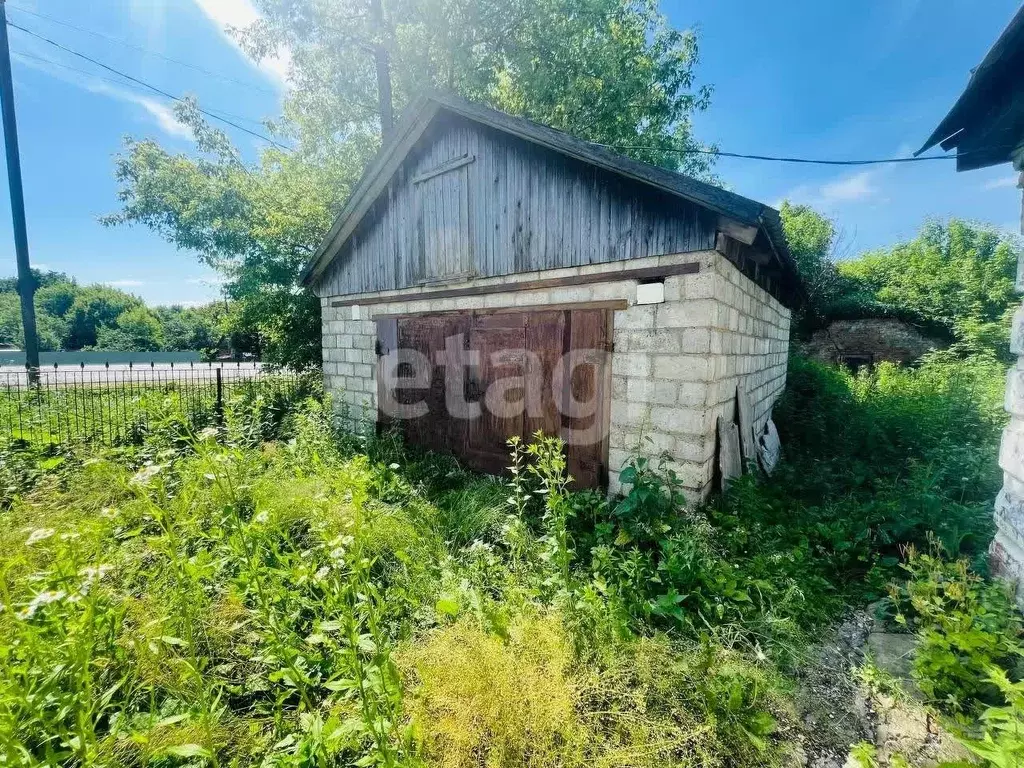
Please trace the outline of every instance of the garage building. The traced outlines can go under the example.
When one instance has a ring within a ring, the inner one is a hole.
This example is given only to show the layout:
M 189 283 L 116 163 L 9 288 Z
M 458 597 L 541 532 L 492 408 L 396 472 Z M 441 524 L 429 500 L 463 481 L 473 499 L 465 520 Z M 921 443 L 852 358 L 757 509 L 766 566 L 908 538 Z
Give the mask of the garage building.
M 361 428 L 392 422 L 414 443 L 456 454 L 472 467 L 498 473 L 508 464 L 506 438 L 541 431 L 566 438 L 569 469 L 581 487 L 617 486 L 617 472 L 629 455 L 669 456 L 695 500 L 708 494 L 714 477 L 717 416 L 734 417 L 738 384 L 749 394 L 755 429 L 762 428 L 785 383 L 791 312 L 801 287 L 774 208 L 526 120 L 448 96 L 432 95 L 414 103 L 361 180 L 301 279 L 322 299 L 324 381 L 340 415 Z

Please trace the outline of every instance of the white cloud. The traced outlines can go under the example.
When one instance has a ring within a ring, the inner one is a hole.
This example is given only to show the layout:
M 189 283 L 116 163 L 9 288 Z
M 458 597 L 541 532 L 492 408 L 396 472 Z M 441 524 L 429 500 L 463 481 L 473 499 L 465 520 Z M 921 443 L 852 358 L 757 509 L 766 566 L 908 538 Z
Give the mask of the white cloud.
M 83 86 L 91 92 L 112 97 L 135 105 L 143 109 L 164 132 L 171 136 L 190 140 L 194 138 L 191 129 L 176 118 L 172 108 L 156 99 L 140 95 L 131 91 L 106 84 L 100 81 L 86 82 Z
M 127 288 L 140 287 L 146 284 L 143 281 L 131 279 L 120 279 L 122 280 L 107 281 L 105 285 L 116 288 Z
M 74 86 L 98 95 L 102 95 L 132 104 L 142 109 L 160 129 L 170 136 L 178 138 L 194 139 L 191 129 L 177 120 L 171 107 L 155 98 L 149 97 L 86 75 L 79 75 L 35 57 L 24 56 L 14 53 L 14 57 L 24 64 Z
M 880 191 L 876 184 L 878 171 L 865 170 L 838 178 L 820 185 L 801 185 L 790 191 L 783 199 L 796 203 L 809 205 L 816 208 L 830 209 L 844 203 L 861 203 L 877 198 Z
M 250 0 L 193 0 L 200 10 L 213 22 L 224 37 L 237 49 L 242 50 L 236 39 L 231 33 L 231 29 L 242 29 L 259 20 L 260 15 Z M 291 56 L 287 49 L 281 48 L 276 56 L 264 58 L 257 66 L 274 84 L 283 90 L 287 88 L 287 77 L 291 61 Z M 243 50 L 242 54 L 248 57 Z
M 863 171 L 823 185 L 820 189 L 820 195 L 825 202 L 830 203 L 861 201 L 874 197 L 878 189 L 873 185 L 874 171 Z
M 983 185 L 983 190 L 991 190 L 1015 187 L 1018 185 L 1018 177 L 1014 176 L 991 180 Z
M 212 277 L 195 277 L 186 279 L 185 282 L 194 285 L 214 286 L 226 284 L 227 280 L 222 277 L 214 276 Z

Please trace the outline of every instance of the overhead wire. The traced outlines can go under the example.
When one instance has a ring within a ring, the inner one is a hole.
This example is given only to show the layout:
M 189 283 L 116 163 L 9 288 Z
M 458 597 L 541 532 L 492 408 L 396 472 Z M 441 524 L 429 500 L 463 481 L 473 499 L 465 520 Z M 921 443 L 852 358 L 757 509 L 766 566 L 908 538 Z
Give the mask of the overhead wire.
M 719 157 L 804 164 L 839 166 L 857 166 L 921 162 L 939 160 L 956 160 L 954 155 L 938 155 L 911 157 L 857 159 L 828 159 L 741 153 L 714 149 L 660 147 L 645 145 L 619 144 L 608 144 L 597 142 L 587 142 L 591 144 L 616 151 L 625 150 L 644 150 L 654 152 L 665 152 L 675 154 L 701 154 Z
M 20 13 L 25 13 L 64 27 L 119 45 L 135 50 L 149 56 L 231 83 L 273 95 L 277 95 L 274 90 L 232 77 L 219 72 L 207 69 L 195 64 L 167 56 L 142 45 L 137 44 L 93 30 L 79 26 L 46 14 L 9 4 L 10 9 Z
M 7 21 L 9 26 L 44 42 L 56 48 L 79 58 L 143 87 L 168 99 L 181 103 L 188 103 L 187 99 L 175 95 L 163 89 L 108 65 L 96 59 L 53 40 L 43 35 L 28 29 L 12 21 Z M 285 151 L 291 151 L 288 147 L 261 133 L 249 129 L 232 120 L 219 115 L 197 105 L 197 110 L 202 114 L 226 124 L 253 137 L 269 143 Z
M 935 155 L 911 157 L 853 159 L 816 158 L 736 152 L 718 149 L 661 147 L 649 145 L 589 142 L 587 143 L 615 151 L 627 150 L 677 154 L 698 154 L 726 158 L 799 164 L 835 166 L 862 166 L 924 162 L 939 160 L 956 160 L 956 155 Z M 185 102 L 185 99 L 124 72 L 9 20 L 8 25 L 78 58 L 82 59 L 163 97 L 178 102 Z M 254 137 L 284 150 L 289 148 L 268 136 L 239 125 L 230 118 L 255 123 L 259 122 L 221 110 L 213 111 L 198 106 L 199 112 Z M 51 64 L 75 69 L 64 64 L 36 57 Z M 217 75 L 201 68 L 193 68 L 211 75 Z M 95 77 L 99 76 L 80 70 L 74 70 Z M 35 14 L 61 23 L 57 19 Z M 67 26 L 78 29 L 71 24 L 63 23 Z
M 12 55 L 68 70 L 85 76 L 91 79 L 112 84 L 124 88 L 129 88 L 140 93 L 140 88 L 131 82 L 104 76 L 88 70 L 70 65 L 66 63 L 12 48 Z M 256 125 L 263 126 L 260 121 L 217 108 L 209 110 L 220 115 Z

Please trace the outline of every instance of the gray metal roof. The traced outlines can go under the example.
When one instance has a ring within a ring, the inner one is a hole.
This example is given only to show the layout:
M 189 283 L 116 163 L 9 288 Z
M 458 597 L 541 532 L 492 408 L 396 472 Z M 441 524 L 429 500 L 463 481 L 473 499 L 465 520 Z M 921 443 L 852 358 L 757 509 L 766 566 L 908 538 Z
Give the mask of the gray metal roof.
M 438 112 L 443 110 L 634 180 L 645 183 L 708 209 L 742 226 L 755 228 L 767 236 L 788 279 L 799 286 L 797 267 L 789 252 L 778 211 L 762 203 L 702 181 L 624 156 L 604 146 L 579 139 L 564 132 L 448 94 L 432 93 L 418 99 L 410 105 L 391 139 L 371 162 L 328 235 L 304 269 L 300 279 L 304 285 L 310 284 L 340 250 L 339 235 L 346 239 L 365 212 L 368 195 L 378 195 L 380 177 L 405 156 Z
M 1024 6 L 1022 6 L 973 72 L 967 86 L 954 105 L 918 151 L 917 156 L 939 143 L 944 150 L 957 149 L 957 170 L 962 171 L 1009 162 L 1014 151 L 1024 145 Z

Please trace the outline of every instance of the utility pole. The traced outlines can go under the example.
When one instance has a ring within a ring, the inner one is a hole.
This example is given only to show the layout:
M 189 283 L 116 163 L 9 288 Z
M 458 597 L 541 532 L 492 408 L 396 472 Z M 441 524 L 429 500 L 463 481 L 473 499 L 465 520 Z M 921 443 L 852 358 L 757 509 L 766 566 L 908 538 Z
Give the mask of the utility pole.
M 31 273 L 18 141 L 5 0 L 0 0 L 0 110 L 2 114 L 14 233 L 20 301 L 29 384 L 37 384 L 39 379 L 39 353 L 34 302 L 35 282 Z
M 393 130 L 393 110 L 389 55 L 388 50 L 384 42 L 386 38 L 384 21 L 381 0 L 369 0 L 371 17 L 375 30 L 375 40 L 373 44 L 373 53 L 375 62 L 378 90 L 379 107 L 382 135 L 382 143 L 386 143 Z

